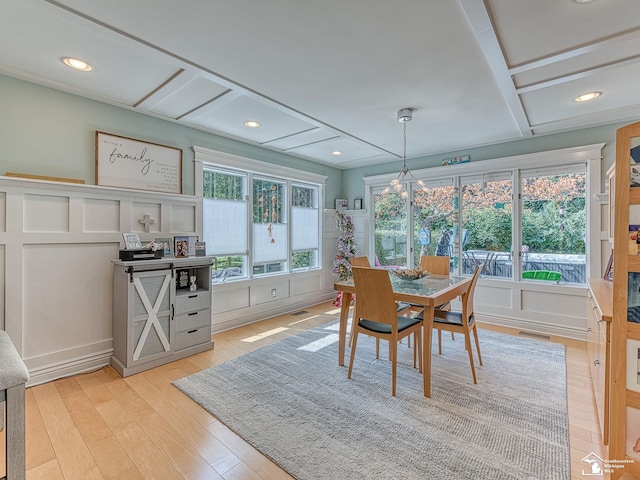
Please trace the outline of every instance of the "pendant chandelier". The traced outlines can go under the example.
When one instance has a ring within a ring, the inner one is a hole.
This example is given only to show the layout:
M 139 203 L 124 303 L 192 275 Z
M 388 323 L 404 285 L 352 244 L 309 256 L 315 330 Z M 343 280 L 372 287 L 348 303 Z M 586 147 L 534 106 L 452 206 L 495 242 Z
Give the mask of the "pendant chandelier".
M 397 111 L 397 120 L 403 124 L 403 165 L 397 178 L 391 181 L 389 186 L 386 187 L 382 192 L 383 195 L 391 192 L 392 190 L 399 194 L 403 199 L 407 199 L 409 194 L 408 191 L 407 183 L 412 181 L 412 180 L 419 184 L 422 189 L 426 189 L 426 184 L 421 180 L 415 178 L 408 168 L 406 160 L 407 141 L 406 132 L 406 126 L 408 122 L 412 120 L 412 108 L 403 108 Z

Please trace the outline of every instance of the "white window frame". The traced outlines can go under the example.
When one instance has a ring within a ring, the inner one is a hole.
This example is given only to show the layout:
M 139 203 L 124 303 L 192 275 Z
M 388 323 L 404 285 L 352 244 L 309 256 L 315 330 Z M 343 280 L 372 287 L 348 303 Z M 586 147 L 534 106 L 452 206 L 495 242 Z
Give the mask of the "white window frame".
M 246 220 L 249 233 L 249 248 L 246 254 L 248 259 L 247 275 L 238 279 L 253 278 L 253 261 L 252 204 L 252 183 L 254 175 L 265 178 L 271 178 L 277 181 L 285 181 L 289 193 L 292 184 L 309 184 L 318 188 L 318 265 L 313 270 L 322 268 L 322 206 L 324 202 L 325 187 L 327 176 L 238 156 L 197 146 L 192 146 L 195 154 L 194 165 L 195 192 L 196 196 L 203 197 L 203 174 L 205 166 L 230 171 L 236 171 L 248 175 L 248 197 L 249 204 L 248 215 Z M 294 274 L 298 272 L 308 270 L 292 270 L 291 263 L 291 225 L 288 221 L 288 258 L 286 271 L 269 274 L 259 274 L 260 278 L 270 275 Z M 287 219 L 291 219 L 291 200 L 287 197 Z

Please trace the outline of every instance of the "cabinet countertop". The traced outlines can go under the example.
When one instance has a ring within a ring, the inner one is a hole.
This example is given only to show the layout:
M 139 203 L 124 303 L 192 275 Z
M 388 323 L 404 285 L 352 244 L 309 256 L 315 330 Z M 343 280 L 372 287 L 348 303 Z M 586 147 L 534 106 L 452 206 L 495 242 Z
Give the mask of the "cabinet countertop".
M 184 266 L 211 265 L 215 256 L 192 256 L 190 257 L 164 257 L 156 259 L 144 260 L 123 261 L 121 260 L 112 260 L 112 264 L 120 266 L 156 267 L 165 268 L 170 268 L 172 265 L 177 268 Z
M 589 277 L 587 281 L 596 303 L 602 314 L 602 320 L 609 322 L 612 321 L 613 297 L 613 282 L 605 280 L 601 278 L 593 277 Z

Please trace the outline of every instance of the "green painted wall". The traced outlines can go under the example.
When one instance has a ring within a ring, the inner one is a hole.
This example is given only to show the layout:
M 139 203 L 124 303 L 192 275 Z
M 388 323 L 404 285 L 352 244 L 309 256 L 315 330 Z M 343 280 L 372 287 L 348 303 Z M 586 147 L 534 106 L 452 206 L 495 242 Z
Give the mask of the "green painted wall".
M 333 208 L 333 200 L 341 195 L 342 174 L 340 170 L 246 144 L 167 121 L 13 78 L 0 75 L 0 175 L 11 172 L 82 179 L 89 184 L 95 184 L 95 130 L 181 148 L 183 152 L 183 193 L 194 194 L 194 153 L 191 147 L 195 145 L 232 154 L 281 165 L 327 176 L 325 203 L 325 208 Z

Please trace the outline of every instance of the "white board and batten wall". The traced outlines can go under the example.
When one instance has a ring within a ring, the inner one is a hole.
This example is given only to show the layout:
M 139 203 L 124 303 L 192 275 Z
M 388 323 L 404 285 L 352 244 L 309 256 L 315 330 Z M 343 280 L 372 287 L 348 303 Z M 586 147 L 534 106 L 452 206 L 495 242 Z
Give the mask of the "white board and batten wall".
M 113 350 L 112 306 L 113 302 L 113 259 L 117 259 L 122 243 L 122 232 L 138 232 L 143 242 L 159 237 L 178 235 L 195 235 L 201 230 L 202 204 L 200 199 L 194 196 L 147 192 L 97 186 L 0 177 L 0 286 L 4 307 L 0 311 L 0 326 L 9 334 L 30 371 L 32 385 L 101 367 L 108 364 Z M 146 234 L 141 219 L 147 214 L 155 221 Z

